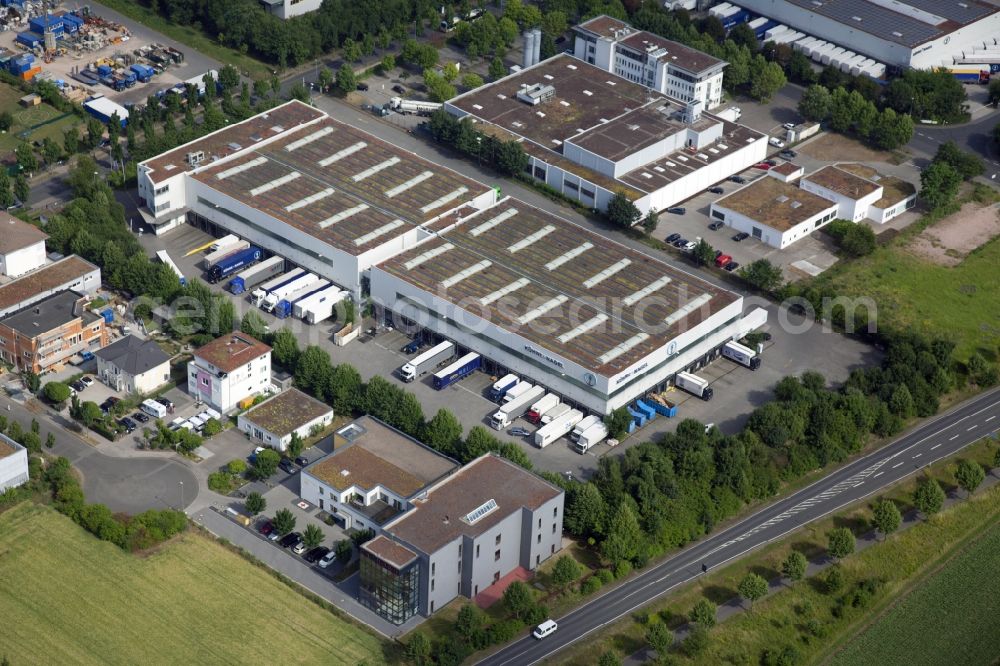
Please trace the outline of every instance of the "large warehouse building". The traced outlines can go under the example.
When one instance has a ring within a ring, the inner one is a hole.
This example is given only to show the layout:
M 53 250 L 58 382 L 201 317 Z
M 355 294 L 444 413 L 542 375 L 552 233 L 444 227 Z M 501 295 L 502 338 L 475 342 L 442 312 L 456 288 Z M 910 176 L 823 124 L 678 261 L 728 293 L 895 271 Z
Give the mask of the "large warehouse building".
M 491 371 L 509 370 L 561 394 L 566 400 L 603 414 L 671 382 L 678 371 L 698 367 L 714 357 L 724 343 L 764 324 L 767 314 L 759 308 L 744 317 L 742 297 L 513 198 L 497 202 L 495 190 L 398 149 L 298 102 L 292 102 L 140 165 L 139 190 L 146 204 L 168 226 L 186 219 L 218 234 L 233 233 L 346 288 L 361 302 L 365 282 L 384 322 L 406 320 L 484 356 Z
M 529 158 L 528 173 L 570 198 L 602 211 L 617 191 L 624 191 L 642 212 L 664 210 L 765 159 L 767 151 L 767 135 L 704 112 L 699 100 L 684 104 L 565 53 L 448 101 L 443 108 L 459 118 L 471 117 L 481 131 L 520 141 Z
M 421 242 L 434 232 L 455 223 L 450 212 L 467 204 L 478 209 L 495 203 L 494 190 L 326 116 L 323 112 L 298 101 L 293 101 L 139 164 L 138 188 L 148 221 L 159 234 L 185 221 L 209 230 L 234 234 L 342 286 L 360 301 L 362 274 L 373 265 Z
M 955 58 L 986 42 L 993 44 L 1000 31 L 1000 7 L 978 0 L 739 0 L 738 5 L 753 13 L 762 15 L 810 35 L 892 65 L 922 69 L 952 65 Z

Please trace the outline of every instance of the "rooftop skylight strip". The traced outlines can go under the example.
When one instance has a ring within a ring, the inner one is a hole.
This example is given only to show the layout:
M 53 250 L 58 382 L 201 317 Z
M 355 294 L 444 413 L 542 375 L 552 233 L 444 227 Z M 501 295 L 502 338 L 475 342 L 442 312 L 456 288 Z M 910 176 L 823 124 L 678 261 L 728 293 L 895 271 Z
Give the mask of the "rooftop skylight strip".
M 337 191 L 333 188 L 326 188 L 326 189 L 304 198 L 285 207 L 286 211 L 291 212 L 304 207 L 333 195 Z
M 407 270 L 411 270 L 430 260 L 435 258 L 456 247 L 450 243 L 446 243 L 442 245 L 425 252 L 405 263 L 404 266 Z
M 516 215 L 519 211 L 515 208 L 510 208 L 470 230 L 470 235 L 477 237 Z
M 367 146 L 367 142 L 360 141 L 341 150 L 326 158 L 319 160 L 318 164 L 322 167 L 326 167 L 361 150 Z
M 442 287 L 449 288 L 474 275 L 490 267 L 493 263 L 488 260 L 483 260 L 467 268 L 444 280 L 440 283 Z
M 641 332 L 601 356 L 598 360 L 602 365 L 610 362 L 634 348 L 649 338 L 649 333 Z
M 590 278 L 583 283 L 584 287 L 589 289 L 599 284 L 608 278 L 623 270 L 632 263 L 631 260 L 626 258 L 619 261 Z
M 392 198 L 412 188 L 430 178 L 434 175 L 432 171 L 423 171 L 422 173 L 386 191 L 385 193 L 388 198 Z
M 250 195 L 255 196 L 262 194 L 282 186 L 295 180 L 302 175 L 298 172 L 294 171 L 269 182 L 254 188 L 250 190 Z
M 292 142 L 285 146 L 285 151 L 290 152 L 309 144 L 333 132 L 335 128 L 331 127 L 325 127 L 297 140 Z
M 480 299 L 480 303 L 485 306 L 489 305 L 506 296 L 530 284 L 530 280 L 526 278 L 521 278 L 503 287 Z
M 222 180 L 248 170 L 267 163 L 267 158 L 263 157 L 258 157 L 247 162 L 220 172 L 215 175 L 218 180 Z
M 672 281 L 670 277 L 663 276 L 641 289 L 628 296 L 623 299 L 623 304 L 627 306 L 631 306 L 648 296 L 664 287 Z
M 696 310 L 711 300 L 712 296 L 708 293 L 704 293 L 682 306 L 676 311 L 667 316 L 664 321 L 669 327 L 692 312 Z
M 462 186 L 419 209 L 424 213 L 428 213 L 430 211 L 440 207 L 458 198 L 467 192 L 468 192 L 468 187 Z
M 545 265 L 545 268 L 550 271 L 554 270 L 582 254 L 588 250 L 594 247 L 592 243 L 588 241 L 579 246 L 568 251 Z
M 379 237 L 389 233 L 405 224 L 403 220 L 397 219 L 361 237 L 354 240 L 354 243 L 357 247 L 363 245 Z
M 367 204 L 363 203 L 344 210 L 334 215 L 319 223 L 319 228 L 324 229 L 346 219 L 369 208 Z
M 353 176 L 352 179 L 355 182 L 359 182 L 383 170 L 391 167 L 402 161 L 399 157 L 394 156 L 361 172 Z
M 507 248 L 510 253 L 515 253 L 528 247 L 556 230 L 556 227 L 552 225 L 546 225 L 546 226 L 533 233 Z
M 567 296 L 563 295 L 559 295 L 546 302 L 521 316 L 518 321 L 521 325 L 526 324 L 541 316 L 569 300 Z
M 589 320 L 582 323 L 570 331 L 558 337 L 560 343 L 564 344 L 583 334 L 608 320 L 608 316 L 604 314 L 599 314 Z

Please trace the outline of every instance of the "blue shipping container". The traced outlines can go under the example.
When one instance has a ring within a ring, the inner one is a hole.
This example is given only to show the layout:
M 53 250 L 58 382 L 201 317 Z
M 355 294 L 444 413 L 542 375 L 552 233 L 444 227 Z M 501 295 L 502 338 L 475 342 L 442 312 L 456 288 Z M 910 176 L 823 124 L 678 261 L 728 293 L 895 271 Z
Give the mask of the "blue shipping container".
M 24 45 L 29 48 L 33 48 L 42 43 L 42 38 L 38 35 L 31 32 L 22 32 L 17 35 L 16 42 Z M 25 72 L 26 70 L 20 70 Z
M 103 318 L 105 323 L 109 325 L 113 323 L 114 317 L 114 311 L 110 308 L 100 311 L 100 313 Z

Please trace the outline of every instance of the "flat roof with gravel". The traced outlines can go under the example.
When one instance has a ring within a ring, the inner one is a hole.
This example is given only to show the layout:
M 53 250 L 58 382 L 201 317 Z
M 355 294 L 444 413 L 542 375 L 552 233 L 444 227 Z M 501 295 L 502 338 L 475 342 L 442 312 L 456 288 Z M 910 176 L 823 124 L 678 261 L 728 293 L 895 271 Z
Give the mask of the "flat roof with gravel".
M 295 388 L 291 388 L 253 407 L 241 416 L 264 430 L 278 437 L 283 437 L 297 430 L 302 426 L 333 412 L 331 407 Z
M 916 187 L 911 183 L 895 176 L 881 174 L 875 169 L 869 166 L 857 163 L 844 163 L 835 165 L 840 169 L 874 182 L 883 187 L 883 196 L 872 205 L 877 208 L 884 209 L 900 203 L 916 194 Z
M 821 168 L 803 179 L 814 183 L 831 191 L 854 200 L 860 199 L 871 194 L 877 190 L 879 185 L 866 178 L 849 171 L 832 165 Z
M 716 201 L 714 205 L 728 209 L 781 232 L 786 231 L 825 210 L 838 207 L 836 203 L 806 191 L 791 183 L 786 183 L 774 178 L 764 176 L 736 191 Z

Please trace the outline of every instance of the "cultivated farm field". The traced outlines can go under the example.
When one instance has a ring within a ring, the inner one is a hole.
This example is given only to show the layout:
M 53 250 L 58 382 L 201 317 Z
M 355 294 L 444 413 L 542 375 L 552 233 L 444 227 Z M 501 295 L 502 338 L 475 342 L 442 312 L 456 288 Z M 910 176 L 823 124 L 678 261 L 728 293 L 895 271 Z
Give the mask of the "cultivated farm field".
M 6 656 L 12 664 L 153 664 L 157 663 L 224 664 L 274 663 L 383 664 L 383 642 L 369 633 L 332 615 L 217 543 L 192 531 L 143 557 L 129 555 L 109 543 L 99 541 L 53 509 L 25 502 L 0 515 L 0 617 L 4 618 L 0 641 L 0 657 Z
M 994 664 L 1000 652 L 1000 580 L 996 575 L 1000 562 L 1000 522 L 996 524 L 894 606 L 871 626 L 847 645 L 831 662 L 836 666 L 864 663 L 879 664 L 883 666 L 917 666 L 921 664 Z

